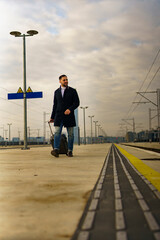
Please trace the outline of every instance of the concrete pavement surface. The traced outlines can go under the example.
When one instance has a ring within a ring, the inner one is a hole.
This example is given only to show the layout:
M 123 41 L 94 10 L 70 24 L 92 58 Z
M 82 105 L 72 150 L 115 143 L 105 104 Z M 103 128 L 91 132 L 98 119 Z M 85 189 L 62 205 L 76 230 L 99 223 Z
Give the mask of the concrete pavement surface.
M 29 150 L 11 149 L 7 150 L 0 150 L 0 217 L 0 240 L 65 240 L 70 239 L 75 230 L 91 192 L 97 180 L 111 144 L 95 144 L 93 145 L 88 145 L 74 146 L 74 158 L 69 158 L 65 155 L 62 155 L 58 158 L 54 158 L 49 152 L 53 149 L 49 147 L 32 148 Z

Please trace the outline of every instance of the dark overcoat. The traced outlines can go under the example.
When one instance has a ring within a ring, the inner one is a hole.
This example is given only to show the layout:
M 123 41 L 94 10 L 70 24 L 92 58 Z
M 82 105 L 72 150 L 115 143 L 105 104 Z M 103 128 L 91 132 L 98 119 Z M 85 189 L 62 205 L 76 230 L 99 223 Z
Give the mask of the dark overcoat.
M 59 125 L 63 122 L 64 127 L 72 127 L 76 126 L 75 116 L 74 114 L 74 110 L 78 107 L 80 102 L 79 99 L 77 92 L 74 88 L 68 87 L 65 89 L 63 97 L 62 96 L 61 91 L 61 87 L 54 92 L 53 111 L 52 109 L 51 119 L 54 119 L 54 126 L 61 126 Z M 64 113 L 68 108 L 71 112 L 69 115 L 65 115 Z

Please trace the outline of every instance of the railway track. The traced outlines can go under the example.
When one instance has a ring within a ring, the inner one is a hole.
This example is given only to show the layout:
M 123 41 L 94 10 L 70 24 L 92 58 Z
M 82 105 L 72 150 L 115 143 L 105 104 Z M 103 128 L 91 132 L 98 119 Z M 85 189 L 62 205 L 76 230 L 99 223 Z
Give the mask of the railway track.
M 77 228 L 71 240 L 144 240 L 160 240 L 160 192 L 142 175 L 138 172 L 130 162 L 118 149 L 115 145 L 112 145 L 106 158 L 98 180 L 93 190 Z
M 122 145 L 131 147 L 136 148 L 138 148 L 150 151 L 160 153 L 160 147 L 159 149 L 157 148 L 145 147 L 139 146 L 133 145 L 135 146 L 128 144 L 120 144 Z

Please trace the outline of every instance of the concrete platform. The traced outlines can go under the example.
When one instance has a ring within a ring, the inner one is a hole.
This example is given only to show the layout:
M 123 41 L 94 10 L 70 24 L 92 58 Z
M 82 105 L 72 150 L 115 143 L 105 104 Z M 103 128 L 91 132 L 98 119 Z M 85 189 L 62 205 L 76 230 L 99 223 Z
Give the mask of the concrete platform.
M 131 154 L 140 159 L 147 165 L 156 171 L 160 173 L 160 153 L 158 153 L 142 149 L 138 148 L 136 148 L 125 145 L 117 144 Z M 159 144 L 155 145 L 156 147 L 160 145 L 157 145 Z M 146 146 L 145 143 L 144 146 Z
M 65 155 L 61 155 L 58 159 L 53 157 L 50 153 L 52 147 L 46 147 L 32 148 L 29 150 L 14 149 L 0 150 L 0 210 L 1 214 L 0 221 L 0 239 L 5 240 L 70 240 L 75 230 L 83 212 L 92 190 L 98 178 L 111 144 L 95 144 L 93 145 L 87 145 L 75 146 L 73 158 L 69 158 Z M 144 150 L 126 146 L 122 146 L 128 152 L 140 159 L 146 164 L 160 173 L 160 154 L 151 152 Z
M 73 158 L 69 158 L 65 155 L 61 155 L 58 159 L 50 155 L 51 147 L 32 148 L 29 150 L 12 149 L 6 150 L 0 150 L 0 222 L 0 240 L 65 240 L 70 239 L 75 230 L 83 211 L 90 194 L 96 182 L 111 144 L 94 144 L 96 145 L 75 146 Z

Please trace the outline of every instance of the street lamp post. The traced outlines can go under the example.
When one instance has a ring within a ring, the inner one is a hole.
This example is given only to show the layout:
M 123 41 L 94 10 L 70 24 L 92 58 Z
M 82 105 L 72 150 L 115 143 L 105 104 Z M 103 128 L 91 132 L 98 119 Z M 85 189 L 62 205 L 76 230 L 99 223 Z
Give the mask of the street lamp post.
M 46 122 L 49 122 L 47 121 L 46 120 L 46 115 L 49 115 L 49 113 L 43 112 L 43 121 L 44 127 L 43 132 L 44 130 L 44 135 L 43 144 L 45 144 L 46 138 Z
M 102 125 L 98 124 L 97 127 L 97 141 L 99 144 L 99 127 Z
M 5 146 L 7 146 L 7 138 L 8 140 L 7 135 L 7 131 L 9 130 L 4 130 L 5 132 Z
M 16 37 L 22 37 L 23 39 L 23 86 L 24 102 L 24 148 L 23 148 L 24 150 L 28 149 L 27 146 L 27 106 L 26 89 L 26 47 L 25 38 L 31 36 L 38 34 L 39 33 L 35 30 L 30 30 L 26 32 L 28 33 L 26 34 L 21 34 L 20 32 L 16 31 L 14 31 L 10 32 L 10 34 Z
M 92 119 L 94 116 L 93 114 L 92 116 L 88 116 L 91 120 L 91 145 L 93 143 L 92 134 Z
M 26 127 L 28 128 L 28 131 L 26 132 L 30 133 L 28 135 L 28 143 L 30 146 L 30 134 L 31 130 L 30 132 L 30 126 Z
M 97 141 L 96 140 L 97 136 L 97 132 L 96 125 L 98 121 L 93 121 L 95 124 L 95 144 Z
M 11 140 L 11 136 L 10 131 L 11 133 L 10 129 L 10 126 L 13 124 L 11 123 L 6 124 L 9 126 L 9 143 Z
M 98 137 L 100 133 L 99 129 L 100 131 L 100 127 L 101 125 L 100 124 L 96 126 L 98 127 L 97 131 L 98 129 L 97 133 L 98 133 L 97 137 Z
M 19 142 L 19 146 L 21 144 L 20 137 L 20 133 L 22 132 L 18 130 L 18 134 Z
M 85 123 L 85 109 L 87 109 L 89 107 L 87 106 L 83 107 L 79 107 L 84 110 L 83 111 L 84 123 L 84 144 L 86 144 L 86 136 Z
M 105 142 L 104 141 L 102 131 L 102 127 L 100 125 L 99 129 L 99 133 L 101 137 L 101 143 Z
M 0 129 L 3 129 L 3 142 L 4 140 L 4 124 L 2 128 L 1 126 Z

